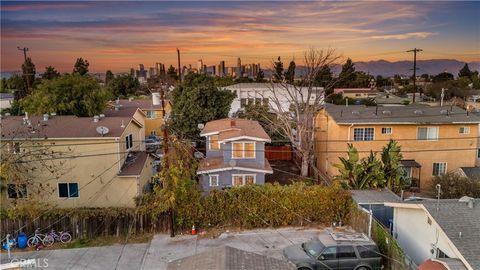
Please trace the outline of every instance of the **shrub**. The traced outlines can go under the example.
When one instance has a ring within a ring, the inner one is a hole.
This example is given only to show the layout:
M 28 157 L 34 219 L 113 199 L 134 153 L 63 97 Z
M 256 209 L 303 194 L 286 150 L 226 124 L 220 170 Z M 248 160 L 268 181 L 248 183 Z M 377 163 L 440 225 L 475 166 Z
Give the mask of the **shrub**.
M 444 175 L 437 176 L 432 179 L 432 183 L 430 188 L 431 194 L 437 194 L 435 186 L 440 183 L 441 187 L 441 199 L 456 198 L 460 198 L 463 196 L 468 196 L 477 198 L 480 197 L 480 183 L 479 179 L 470 179 L 453 172 L 450 172 Z

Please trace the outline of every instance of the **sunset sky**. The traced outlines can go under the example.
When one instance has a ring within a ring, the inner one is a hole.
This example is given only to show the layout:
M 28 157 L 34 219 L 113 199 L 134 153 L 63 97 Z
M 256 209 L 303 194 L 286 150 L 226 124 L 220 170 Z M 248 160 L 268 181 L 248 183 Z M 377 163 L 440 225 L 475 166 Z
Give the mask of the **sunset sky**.
M 412 55 L 404 51 L 416 47 L 425 50 L 419 54 L 419 59 L 456 59 L 464 61 L 480 61 L 480 2 L 245 2 L 113 2 L 109 1 L 85 2 L 9 2 L 1 1 L 1 71 L 19 70 L 24 57 L 16 46 L 27 47 L 38 71 L 42 72 L 45 66 L 51 65 L 63 72 L 70 72 L 77 56 L 90 60 L 90 71 L 103 72 L 108 69 L 117 72 L 125 72 L 141 63 L 148 67 L 158 62 L 175 65 L 177 47 L 182 51 L 182 65 L 194 64 L 200 58 L 208 65 L 218 64 L 219 60 L 225 60 L 228 67 L 234 65 L 237 57 L 241 57 L 243 63 L 261 63 L 268 66 L 272 58 L 280 55 L 286 59 L 294 58 L 300 60 L 304 51 L 310 47 L 325 48 L 334 48 L 344 56 L 359 61 L 384 59 L 391 61 L 411 59 Z

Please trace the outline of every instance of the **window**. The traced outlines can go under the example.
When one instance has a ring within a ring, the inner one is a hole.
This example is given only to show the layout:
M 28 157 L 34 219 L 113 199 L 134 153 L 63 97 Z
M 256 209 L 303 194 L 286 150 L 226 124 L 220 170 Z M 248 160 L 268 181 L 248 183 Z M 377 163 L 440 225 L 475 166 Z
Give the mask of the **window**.
M 438 127 L 419 127 L 417 130 L 417 140 L 437 140 L 438 138 Z
M 338 246 L 337 249 L 337 258 L 340 259 L 348 259 L 357 258 L 355 251 L 353 247 L 354 246 Z
M 256 176 L 254 175 L 232 175 L 232 185 L 235 186 L 242 186 L 248 184 L 255 184 L 255 180 Z
M 447 163 L 443 162 L 444 163 L 433 163 L 433 170 L 432 174 L 433 176 L 437 176 L 445 174 L 447 169 Z
M 156 131 L 154 130 L 152 130 L 151 133 L 151 135 L 156 135 Z
M 244 108 L 247 104 L 247 99 L 245 98 L 241 98 L 240 100 L 240 104 L 241 108 Z
M 469 134 L 470 132 L 470 128 L 468 127 L 460 127 L 459 130 L 459 134 Z
M 255 158 L 255 143 L 253 142 L 242 142 L 238 143 L 232 143 L 232 158 L 237 158 L 235 159 L 242 158 L 251 159 Z
M 155 111 L 146 111 L 146 115 L 148 119 L 152 119 L 156 118 L 156 116 Z
M 451 258 L 441 250 L 438 248 L 437 249 L 437 258 Z
M 128 150 L 133 147 L 133 138 L 132 134 L 130 134 L 126 136 L 126 149 Z
M 79 197 L 78 183 L 60 183 L 58 184 L 59 196 L 61 198 L 68 198 Z
M 210 175 L 209 178 L 209 185 L 212 186 L 219 186 L 219 175 Z
M 357 249 L 359 254 L 361 258 L 372 258 L 379 257 L 381 256 L 376 246 L 357 246 Z
M 477 159 L 480 159 L 480 148 L 478 149 L 477 150 Z
M 27 189 L 26 184 L 8 184 L 7 187 L 8 198 L 14 199 L 21 198 L 26 198 L 27 196 Z
M 373 141 L 374 139 L 374 128 L 354 128 L 354 141 Z
M 322 259 L 325 260 L 331 260 L 336 259 L 337 253 L 337 248 L 335 247 L 330 247 L 326 249 L 325 249 L 321 255 Z
M 362 95 L 358 93 L 355 94 L 356 97 L 360 97 Z
M 210 143 L 209 141 L 209 146 L 210 150 L 218 150 L 220 149 L 220 145 L 218 140 L 219 136 L 220 135 L 213 135 L 209 137 Z
M 381 131 L 382 134 L 392 134 L 392 128 L 390 127 L 383 127 Z

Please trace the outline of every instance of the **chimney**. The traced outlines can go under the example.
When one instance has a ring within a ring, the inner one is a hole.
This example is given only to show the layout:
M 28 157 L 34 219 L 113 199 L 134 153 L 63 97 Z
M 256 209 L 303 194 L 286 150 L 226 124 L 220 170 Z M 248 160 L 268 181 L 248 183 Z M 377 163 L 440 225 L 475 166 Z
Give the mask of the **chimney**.
M 235 127 L 236 125 L 236 120 L 235 119 L 231 119 L 230 123 L 231 125 L 231 127 Z

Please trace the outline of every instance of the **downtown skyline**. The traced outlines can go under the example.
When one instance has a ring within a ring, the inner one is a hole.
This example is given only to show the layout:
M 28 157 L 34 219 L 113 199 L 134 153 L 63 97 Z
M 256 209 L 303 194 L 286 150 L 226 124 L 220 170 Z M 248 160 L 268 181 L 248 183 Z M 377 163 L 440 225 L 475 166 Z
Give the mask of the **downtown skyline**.
M 238 56 L 245 63 L 261 63 L 263 67 L 268 68 L 272 60 L 281 55 L 284 62 L 294 59 L 300 64 L 303 52 L 311 47 L 322 48 L 335 48 L 337 52 L 356 61 L 365 61 L 383 59 L 389 61 L 412 60 L 412 55 L 404 51 L 417 47 L 424 49 L 418 59 L 455 59 L 467 62 L 480 60 L 480 26 L 478 14 L 480 3 L 473 2 L 245 2 L 39 2 L 7 2 L 1 1 L 1 63 L 2 71 L 20 70 L 23 56 L 16 46 L 29 47 L 29 53 L 39 72 L 43 71 L 45 66 L 52 65 L 62 72 L 70 72 L 77 57 L 89 59 L 91 72 L 103 72 L 108 69 L 117 72 L 125 72 L 141 63 L 150 66 L 157 62 L 176 65 L 176 47 L 182 52 L 182 65 L 194 65 L 199 58 L 209 65 L 215 65 L 224 60 L 228 66 L 234 66 Z

